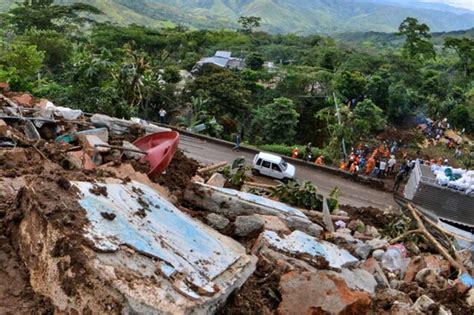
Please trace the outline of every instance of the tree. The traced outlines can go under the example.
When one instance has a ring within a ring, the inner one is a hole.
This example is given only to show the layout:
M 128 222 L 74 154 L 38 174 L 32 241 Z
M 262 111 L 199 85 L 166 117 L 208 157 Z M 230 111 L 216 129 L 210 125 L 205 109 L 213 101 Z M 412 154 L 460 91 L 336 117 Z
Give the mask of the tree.
M 258 134 L 257 138 L 261 141 L 265 143 L 290 144 L 294 141 L 299 115 L 292 100 L 285 98 L 278 98 L 273 100 L 273 102 L 265 105 L 256 110 L 255 109 L 254 118 L 252 122 L 252 132 Z
M 339 93 L 345 97 L 350 100 L 355 99 L 365 94 L 366 90 L 367 81 L 365 77 L 361 73 L 356 71 L 354 72 L 343 71 L 338 73 L 337 73 L 334 79 L 334 87 Z
M 246 64 L 250 69 L 255 70 L 259 70 L 263 68 L 264 60 L 264 58 L 262 54 L 258 53 L 252 53 L 248 55 L 245 60 Z
M 242 16 L 238 19 L 238 23 L 241 24 L 241 28 L 242 27 L 241 31 L 246 34 L 250 34 L 252 33 L 254 28 L 260 27 L 261 17 L 251 16 Z
M 367 93 L 369 98 L 379 107 L 383 109 L 387 107 L 388 100 L 388 96 L 389 82 L 378 75 L 373 75 L 370 79 L 367 86 Z
M 377 106 L 369 99 L 365 99 L 365 100 L 357 104 L 353 112 L 353 128 L 356 135 L 356 140 L 370 135 L 382 130 L 384 128 L 386 121 L 383 115 L 383 110 Z
M 447 37 L 444 44 L 445 48 L 450 48 L 455 50 L 459 57 L 464 71 L 465 76 L 468 77 L 473 73 L 474 67 L 474 40 L 465 37 L 459 38 Z
M 81 3 L 76 3 L 69 5 L 58 5 L 54 4 L 54 0 L 25 0 L 16 7 L 9 11 L 8 19 L 17 29 L 20 33 L 24 33 L 27 29 L 35 28 L 41 30 L 52 30 L 61 31 L 65 27 L 58 25 L 56 21 L 62 21 L 68 24 L 81 24 L 85 22 L 94 23 L 92 19 L 86 17 L 85 14 L 102 14 L 102 12 L 96 8 L 90 5 Z
M 418 59 L 422 57 L 426 59 L 434 59 L 436 55 L 433 45 L 430 40 L 431 38 L 430 29 L 428 25 L 424 24 L 419 24 L 416 18 L 407 17 L 401 24 L 399 27 L 399 31 L 397 35 L 406 37 L 406 40 L 403 46 L 404 55 L 411 59 Z

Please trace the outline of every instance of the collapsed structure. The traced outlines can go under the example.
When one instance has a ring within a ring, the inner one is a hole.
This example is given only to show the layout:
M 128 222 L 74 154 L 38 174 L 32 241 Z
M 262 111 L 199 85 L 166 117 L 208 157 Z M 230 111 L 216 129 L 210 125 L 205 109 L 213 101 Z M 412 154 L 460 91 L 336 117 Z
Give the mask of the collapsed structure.
M 438 230 L 422 219 L 415 209 L 409 207 L 413 219 L 375 209 L 343 206 L 330 213 L 326 206 L 323 212 L 296 208 L 265 196 L 229 188 L 226 178 L 217 172 L 225 163 L 203 168 L 176 150 L 177 143 L 170 131 L 138 119 L 124 120 L 101 115 L 85 116 L 81 111 L 64 108 L 20 94 L 5 93 L 0 98 L 0 272 L 3 280 L 0 284 L 0 313 L 43 313 L 157 314 L 258 313 L 303 314 L 307 313 L 352 314 L 374 313 L 401 314 L 422 313 L 465 314 L 474 312 L 474 295 L 472 287 L 473 262 L 471 250 L 451 246 L 451 236 Z

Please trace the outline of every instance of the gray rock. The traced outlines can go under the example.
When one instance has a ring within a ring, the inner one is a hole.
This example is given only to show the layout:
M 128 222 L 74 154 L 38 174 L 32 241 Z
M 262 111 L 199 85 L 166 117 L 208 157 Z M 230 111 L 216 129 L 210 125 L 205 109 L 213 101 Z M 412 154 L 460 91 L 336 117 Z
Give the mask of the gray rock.
M 370 240 L 367 242 L 366 243 L 371 246 L 373 250 L 381 249 L 385 249 L 384 250 L 389 246 L 389 242 L 385 239 L 376 238 L 371 240 Z
M 394 279 L 390 281 L 390 287 L 393 289 L 397 289 L 403 284 L 405 283 L 403 281 Z
M 381 261 L 383 254 L 384 256 L 385 251 L 381 249 L 378 249 L 374 251 L 373 250 L 372 257 L 378 261 Z
M 291 216 L 288 221 L 287 219 L 287 224 L 290 229 L 293 230 L 298 230 L 307 234 L 314 237 L 318 238 L 324 231 L 324 229 L 320 226 L 314 223 L 313 223 L 307 219 L 298 217 L 296 216 Z
M 137 160 L 141 159 L 144 155 L 136 152 L 128 151 L 124 150 L 124 155 L 129 159 L 133 159 Z M 123 147 L 129 149 L 136 150 L 140 150 L 140 149 L 131 143 L 127 141 L 123 141 L 122 144 Z
M 361 269 L 356 269 L 352 270 L 344 268 L 339 272 L 329 271 L 328 273 L 336 275 L 344 279 L 348 287 L 354 290 L 361 290 L 366 292 L 373 296 L 375 294 L 375 290 L 377 286 L 377 283 L 373 275 L 365 270 Z
M 380 236 L 380 234 L 377 229 L 373 226 L 367 225 L 366 227 L 365 234 L 369 236 L 376 238 Z
M 355 252 L 361 259 L 366 260 L 369 255 L 372 249 L 373 248 L 369 245 L 361 242 L 355 245 Z
M 242 237 L 247 236 L 260 230 L 264 228 L 265 221 L 261 216 L 255 215 L 251 215 L 249 216 L 241 216 L 237 217 L 234 223 L 235 225 L 235 234 Z
M 210 178 L 207 183 L 209 185 L 216 187 L 224 187 L 225 183 L 226 183 L 226 179 L 222 174 L 218 173 L 214 173 Z
M 209 213 L 206 217 L 207 224 L 214 228 L 218 230 L 222 230 L 227 227 L 230 222 L 228 219 L 221 215 L 213 213 Z
M 346 228 L 340 228 L 335 231 L 338 233 L 348 234 L 352 237 L 351 235 L 352 231 L 350 229 Z

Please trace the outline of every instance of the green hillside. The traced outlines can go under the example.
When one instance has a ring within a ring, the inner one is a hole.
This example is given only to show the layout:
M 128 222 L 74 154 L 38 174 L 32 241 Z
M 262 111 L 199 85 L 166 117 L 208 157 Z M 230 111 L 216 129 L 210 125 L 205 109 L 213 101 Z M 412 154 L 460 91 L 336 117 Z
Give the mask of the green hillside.
M 294 33 L 299 34 L 318 33 L 329 34 L 349 32 L 365 32 L 369 31 L 386 32 L 395 32 L 401 20 L 409 16 L 415 17 L 422 22 L 430 25 L 431 29 L 436 32 L 468 29 L 474 27 L 474 12 L 460 9 L 452 10 L 437 6 L 415 5 L 418 1 L 413 1 L 411 6 L 388 1 L 374 3 L 369 0 L 176 0 L 82 0 L 101 9 L 106 15 L 109 20 L 122 24 L 134 23 L 152 27 L 170 26 L 178 24 L 194 28 L 209 28 L 213 29 L 238 27 L 236 22 L 239 16 L 246 15 L 258 16 L 262 18 L 262 29 L 275 33 Z M 6 0 L 0 7 L 3 11 L 16 0 Z M 57 3 L 71 3 L 75 0 L 58 0 Z

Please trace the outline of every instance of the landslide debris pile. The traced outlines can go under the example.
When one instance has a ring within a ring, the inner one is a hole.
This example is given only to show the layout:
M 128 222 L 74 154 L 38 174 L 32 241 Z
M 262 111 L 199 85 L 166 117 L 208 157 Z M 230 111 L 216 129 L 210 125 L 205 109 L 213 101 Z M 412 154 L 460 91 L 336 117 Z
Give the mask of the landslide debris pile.
M 150 177 L 150 165 L 143 160 L 144 153 L 132 144 L 143 135 L 167 131 L 162 128 L 137 119 L 128 121 L 100 115 L 85 117 L 81 111 L 58 107 L 45 100 L 37 100 L 26 94 L 5 92 L 0 97 L 0 277 L 0 314 L 63 313 L 119 314 L 126 313 L 154 314 L 214 313 L 223 314 L 420 314 L 474 314 L 474 292 L 472 288 L 473 262 L 470 250 L 452 247 L 449 239 L 414 215 L 402 216 L 383 212 L 377 209 L 342 206 L 330 214 L 298 209 L 263 196 L 233 189 L 215 167 L 201 167 L 178 150 L 163 174 Z M 424 228 L 435 241 L 420 231 Z

